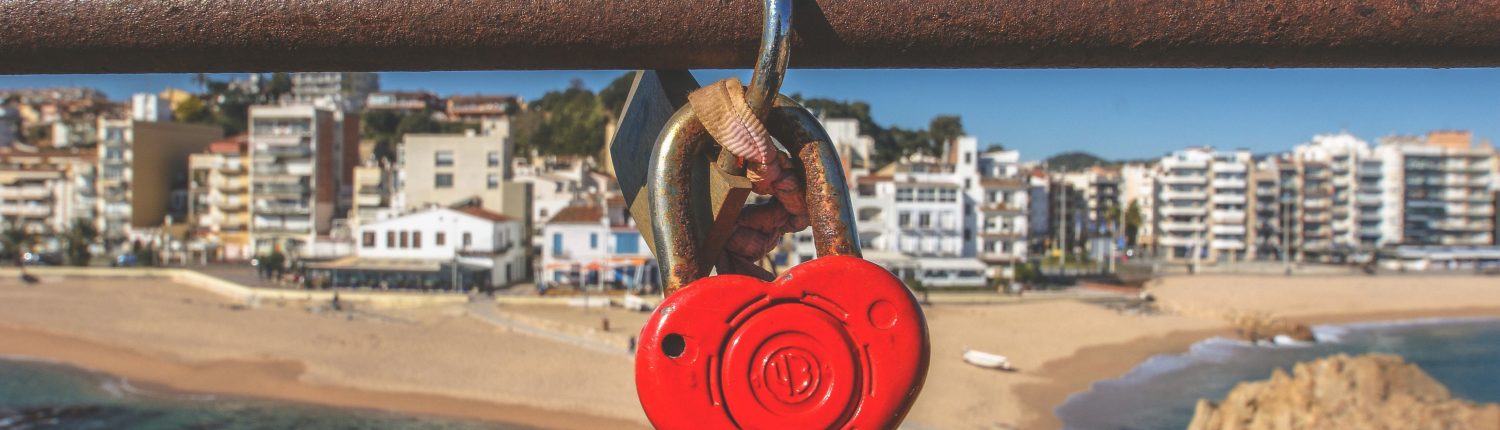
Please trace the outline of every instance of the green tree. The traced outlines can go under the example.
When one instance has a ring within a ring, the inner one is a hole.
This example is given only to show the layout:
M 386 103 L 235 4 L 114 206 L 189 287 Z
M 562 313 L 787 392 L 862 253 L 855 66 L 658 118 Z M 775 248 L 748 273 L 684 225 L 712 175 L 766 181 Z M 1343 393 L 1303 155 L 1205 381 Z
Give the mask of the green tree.
M 635 72 L 628 72 L 623 74 L 615 79 L 598 93 L 598 98 L 606 110 L 612 118 L 618 118 L 622 112 L 624 105 L 627 101 L 631 87 L 634 81 Z
M 18 262 L 21 255 L 31 249 L 37 241 L 36 236 L 15 223 L 11 223 L 2 231 L 0 231 L 0 246 L 4 246 L 0 251 L 0 259 L 7 261 Z
M 1138 233 L 1142 223 L 1142 218 L 1141 209 L 1138 200 L 1131 200 L 1124 215 L 1125 231 L 1129 246 L 1136 246 Z
M 92 258 L 90 247 L 98 237 L 99 233 L 93 223 L 86 219 L 76 219 L 65 235 L 66 253 L 68 264 L 76 266 L 87 266 Z
M 575 80 L 568 90 L 548 92 L 533 105 L 539 116 L 535 128 L 516 130 L 518 147 L 535 149 L 542 153 L 553 154 L 588 155 L 598 154 L 604 145 L 604 129 L 610 119 L 598 97 L 583 86 L 581 81 Z
M 173 109 L 175 117 L 178 121 L 192 123 L 212 123 L 213 117 L 207 107 L 199 97 L 189 97 L 182 101 Z
M 292 88 L 292 83 L 289 74 L 285 72 L 277 72 L 272 74 L 266 93 L 269 102 L 273 102 L 285 95 L 290 93 Z
M 956 115 L 940 115 L 933 118 L 930 122 L 928 131 L 933 143 L 936 147 L 936 154 L 956 139 L 966 134 L 960 117 Z

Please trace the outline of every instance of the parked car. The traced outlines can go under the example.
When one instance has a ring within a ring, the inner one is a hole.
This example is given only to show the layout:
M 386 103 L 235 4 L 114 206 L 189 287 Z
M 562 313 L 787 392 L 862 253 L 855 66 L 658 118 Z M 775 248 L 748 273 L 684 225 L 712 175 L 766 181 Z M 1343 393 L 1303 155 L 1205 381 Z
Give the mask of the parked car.
M 23 255 L 23 264 L 27 265 L 48 266 L 56 266 L 64 264 L 64 259 L 60 254 L 52 253 L 38 253 L 28 252 Z
M 138 260 L 136 256 L 132 254 L 123 254 L 116 257 L 111 263 L 111 267 L 133 267 L 138 265 Z

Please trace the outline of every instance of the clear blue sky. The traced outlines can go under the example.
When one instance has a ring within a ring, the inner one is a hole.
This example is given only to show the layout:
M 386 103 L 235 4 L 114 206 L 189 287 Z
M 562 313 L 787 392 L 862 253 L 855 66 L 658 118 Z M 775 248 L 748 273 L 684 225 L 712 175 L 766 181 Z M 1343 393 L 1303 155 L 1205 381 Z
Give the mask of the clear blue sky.
M 1086 150 L 1111 158 L 1151 158 L 1188 145 L 1211 145 L 1224 149 L 1247 148 L 1258 153 L 1285 150 L 1317 133 L 1346 130 L 1369 140 L 1389 133 L 1422 133 L 1432 129 L 1469 129 L 1479 138 L 1500 142 L 1500 69 L 1269 70 L 1249 69 L 1129 70 L 790 70 L 783 91 L 791 93 L 871 102 L 876 121 L 889 125 L 923 128 L 934 114 L 960 114 L 967 129 L 984 144 L 997 143 L 1021 150 L 1025 159 L 1036 159 L 1068 150 Z M 382 73 L 383 89 L 425 89 L 444 95 L 481 92 L 518 94 L 532 101 L 549 90 L 565 88 L 572 79 L 582 79 L 588 87 L 598 90 L 621 71 L 549 71 L 541 72 L 456 72 Z M 0 88 L 69 85 L 95 86 L 118 100 L 130 93 L 192 87 L 190 74 L 0 76 Z M 748 72 L 699 71 L 699 80 L 705 82 L 732 75 L 748 80 Z

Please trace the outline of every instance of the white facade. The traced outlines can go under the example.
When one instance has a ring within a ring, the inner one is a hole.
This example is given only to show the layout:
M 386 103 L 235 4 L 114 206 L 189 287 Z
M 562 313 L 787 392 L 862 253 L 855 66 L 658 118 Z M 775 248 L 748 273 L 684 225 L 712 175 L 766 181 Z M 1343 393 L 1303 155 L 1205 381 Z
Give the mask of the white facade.
M 987 189 L 981 182 L 976 138 L 965 136 L 955 140 L 949 149 L 949 162 L 919 161 L 893 163 L 869 175 L 856 177 L 852 202 L 861 243 L 867 259 L 882 265 L 903 279 L 916 278 L 928 287 L 983 286 L 988 284 L 987 272 L 990 268 L 980 258 L 981 243 L 979 233 L 984 222 L 993 221 L 993 232 L 988 243 L 997 263 L 1012 261 L 1012 256 L 1025 253 L 1026 211 L 1014 206 L 1030 199 L 1019 179 Z M 795 250 L 787 264 L 796 264 L 814 258 L 811 230 L 794 234 Z M 981 213 L 978 209 L 987 196 L 996 199 L 992 212 Z M 997 161 L 1009 160 L 1009 155 L 995 154 Z
M 1154 226 L 1155 188 L 1157 176 L 1157 170 L 1149 166 L 1141 164 L 1127 164 L 1121 167 L 1121 178 L 1120 191 L 1121 207 L 1127 210 L 1133 204 L 1138 208 L 1140 219 L 1140 224 L 1136 233 L 1137 245 L 1148 245 L 1154 243 Z
M 627 288 L 651 291 L 659 284 L 654 257 L 623 205 L 623 199 L 613 199 L 607 211 L 596 205 L 576 205 L 567 207 L 558 212 L 542 228 L 540 276 L 537 283 L 548 285 L 578 285 L 592 287 L 603 281 Z
M 171 121 L 173 118 L 173 113 L 171 109 L 169 100 L 163 98 L 158 95 L 149 93 L 137 93 L 132 95 L 131 110 L 131 120 L 148 122 L 165 121 Z
M 525 265 L 524 249 L 518 241 L 525 239 L 520 222 L 501 215 L 475 208 L 459 209 L 434 208 L 366 223 L 356 229 L 357 244 L 355 248 L 357 256 L 364 259 L 423 260 L 446 262 L 458 260 L 464 264 L 491 267 L 491 285 L 504 285 L 525 278 L 529 269 Z
M 1206 249 L 1208 237 L 1207 221 L 1209 206 L 1209 166 L 1214 161 L 1211 148 L 1191 148 L 1175 152 L 1161 159 L 1158 165 L 1155 217 L 1156 225 L 1156 245 L 1168 259 L 1189 259 L 1199 255 Z
M 319 161 L 335 158 L 339 131 L 332 112 L 307 105 L 253 106 L 250 111 L 249 152 L 251 159 L 251 234 L 254 241 L 254 251 L 259 254 L 267 253 L 279 246 L 283 252 L 296 253 L 315 242 L 317 235 L 329 231 L 336 208 L 336 172 L 318 171 Z M 318 189 L 329 186 L 335 189 Z

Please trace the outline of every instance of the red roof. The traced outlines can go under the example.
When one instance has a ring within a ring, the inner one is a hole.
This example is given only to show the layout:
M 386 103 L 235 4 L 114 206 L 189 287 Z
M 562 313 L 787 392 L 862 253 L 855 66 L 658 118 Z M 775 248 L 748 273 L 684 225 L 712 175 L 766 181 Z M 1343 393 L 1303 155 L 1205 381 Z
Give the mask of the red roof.
M 209 145 L 208 152 L 217 154 L 236 153 L 243 153 L 248 152 L 248 134 L 243 133 L 222 140 L 211 142 Z
M 512 217 L 505 215 L 489 211 L 479 207 L 466 207 L 456 209 L 457 211 L 474 216 L 495 222 L 506 222 L 515 220 Z
M 587 205 L 576 205 L 567 207 L 561 210 L 550 219 L 549 223 L 570 223 L 597 224 L 602 223 L 603 215 L 603 210 L 599 206 Z

